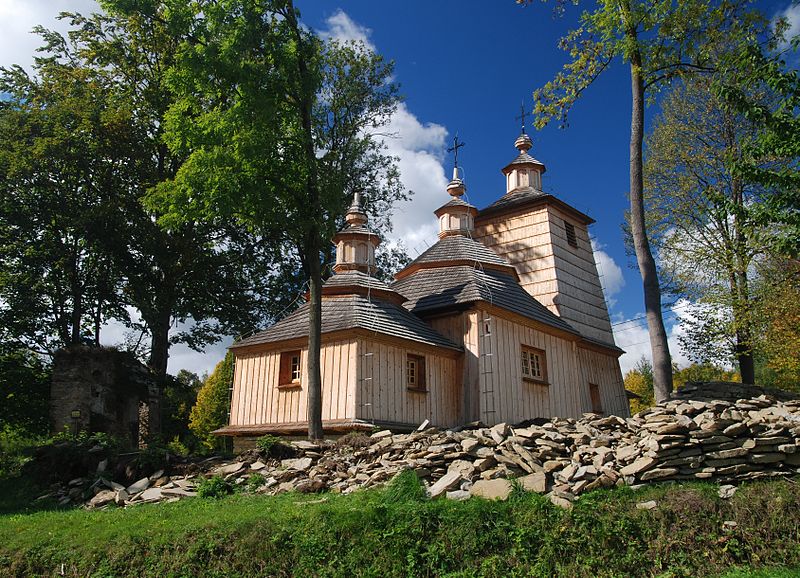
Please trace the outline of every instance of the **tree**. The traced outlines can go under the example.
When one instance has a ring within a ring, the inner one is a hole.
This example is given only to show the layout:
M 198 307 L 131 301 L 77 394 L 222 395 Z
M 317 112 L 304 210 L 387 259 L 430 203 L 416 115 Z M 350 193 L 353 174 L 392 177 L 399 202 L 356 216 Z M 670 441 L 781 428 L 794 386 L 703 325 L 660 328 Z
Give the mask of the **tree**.
M 49 353 L 59 346 L 92 340 L 99 345 L 101 324 L 113 317 L 133 326 L 127 310 L 134 309 L 142 316 L 141 332 L 149 336 L 148 364 L 158 377 L 165 379 L 170 345 L 181 341 L 198 350 L 225 335 L 241 333 L 257 326 L 264 316 L 262 284 L 268 259 L 266 249 L 237 224 L 218 220 L 186 221 L 167 229 L 157 225 L 158 213 L 140 202 L 149 189 L 174 176 L 184 158 L 171 152 L 163 141 L 164 114 L 172 102 L 164 81 L 177 43 L 165 25 L 134 17 L 64 14 L 72 26 L 68 39 L 40 28 L 45 43 L 32 77 L 19 67 L 3 70 L 0 88 L 11 96 L 0 103 L 0 189 L 0 257 L 4 265 L 0 280 L 0 317 L 15 339 Z M 184 331 L 170 331 L 183 321 Z
M 163 417 L 161 431 L 162 439 L 166 441 L 177 440 L 187 441 L 191 411 L 196 404 L 199 391 L 206 380 L 201 378 L 196 374 L 182 368 L 175 377 L 168 377 L 164 382 L 162 393 L 162 400 L 161 409 Z
M 655 263 L 647 235 L 643 197 L 643 147 L 645 98 L 681 74 L 711 72 L 705 47 L 725 36 L 734 37 L 747 27 L 749 18 L 740 13 L 747 0 L 719 3 L 708 0 L 691 0 L 680 2 L 664 2 L 656 0 L 599 0 L 593 10 L 582 13 L 579 27 L 562 38 L 561 46 L 569 52 L 571 60 L 553 80 L 534 93 L 536 125 L 540 128 L 556 117 L 565 123 L 568 111 L 585 90 L 617 58 L 622 58 L 629 65 L 632 100 L 630 136 L 630 226 L 636 256 L 643 282 L 645 306 L 653 360 L 655 396 L 658 402 L 668 397 L 672 381 L 672 368 L 661 308 L 661 292 Z M 522 4 L 530 4 L 534 0 L 516 0 Z
M 126 111 L 109 97 L 110 86 L 84 66 L 63 62 L 68 55 L 68 45 L 61 36 L 40 29 L 48 56 L 37 58 L 32 78 L 20 67 L 0 68 L 0 91 L 8 95 L 0 103 L 0 262 L 0 321 L 9 339 L 42 353 L 51 353 L 59 347 L 91 340 L 98 344 L 101 323 L 107 318 L 122 313 L 118 292 L 120 278 L 105 247 L 109 242 L 115 242 L 113 195 L 121 186 L 121 173 L 115 168 L 124 162 L 116 147 L 131 138 Z
M 655 405 L 653 379 L 653 372 L 652 365 L 647 358 L 642 357 L 633 368 L 626 373 L 623 379 L 626 391 L 630 391 L 638 396 L 630 401 L 631 412 L 636 413 L 640 412 Z
M 50 375 L 48 366 L 43 363 L 42 359 L 25 348 L 15 346 L 6 342 L 0 342 L 0 416 L 0 423 L 5 427 L 24 432 L 29 435 L 43 435 L 49 432 L 49 405 Z
M 751 214 L 772 192 L 762 186 L 745 181 L 734 168 L 750 145 L 759 136 L 760 126 L 724 106 L 711 91 L 711 78 L 693 78 L 677 83 L 661 103 L 661 113 L 647 139 L 647 158 L 644 168 L 645 181 L 644 200 L 651 241 L 658 253 L 662 276 L 670 279 L 669 292 L 698 304 L 682 319 L 687 332 L 681 343 L 698 359 L 738 363 L 743 382 L 753 384 L 755 379 L 754 366 L 752 272 L 757 260 L 766 250 L 759 240 L 762 230 Z
M 796 259 L 776 257 L 761 265 L 759 281 L 755 289 L 757 307 L 755 314 L 757 339 L 756 343 L 757 353 L 763 364 L 760 384 L 792 390 L 800 390 L 800 309 L 800 262 Z
M 213 371 L 205 380 L 197 395 L 197 403 L 191 408 L 189 423 L 189 428 L 207 450 L 223 449 L 224 439 L 214 435 L 213 431 L 227 425 L 231 402 L 230 391 L 233 386 L 234 364 L 234 357 L 232 353 L 228 352 L 223 360 L 218 363 Z
M 322 438 L 320 357 L 322 265 L 332 237 L 354 191 L 374 190 L 367 207 L 386 219 L 393 201 L 404 197 L 393 158 L 386 156 L 376 130 L 386 123 L 398 100 L 396 86 L 389 80 L 393 67 L 358 43 L 322 42 L 313 32 L 300 24 L 292 0 L 157 2 L 131 1 L 115 3 L 120 7 L 171 27 L 183 37 L 169 78 L 176 100 L 166 115 L 166 138 L 174 154 L 187 156 L 173 180 L 163 182 L 150 197 L 151 205 L 167 212 L 161 223 L 170 227 L 190 219 L 234 219 L 246 225 L 262 242 L 298 258 L 307 279 L 310 297 L 308 375 L 309 438 Z
M 796 57 L 800 41 L 800 34 L 794 37 L 785 51 L 776 50 L 789 26 L 785 20 L 777 24 L 775 36 L 763 45 L 754 41 L 740 45 L 727 61 L 727 74 L 721 77 L 715 86 L 715 92 L 730 111 L 742 115 L 762 128 L 757 138 L 747 146 L 746 153 L 733 164 L 738 177 L 768 188 L 774 192 L 755 208 L 752 216 L 767 226 L 768 237 L 763 239 L 784 254 L 796 257 L 800 249 L 800 160 L 800 78 L 796 69 L 789 68 L 785 62 L 786 52 Z M 773 97 L 767 101 L 754 97 L 765 86 Z

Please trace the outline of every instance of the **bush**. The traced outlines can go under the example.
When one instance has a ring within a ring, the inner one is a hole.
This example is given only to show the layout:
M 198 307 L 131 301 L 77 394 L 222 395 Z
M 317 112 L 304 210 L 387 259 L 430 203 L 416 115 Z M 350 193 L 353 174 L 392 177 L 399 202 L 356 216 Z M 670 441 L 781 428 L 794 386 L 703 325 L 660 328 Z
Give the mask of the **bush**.
M 258 450 L 268 457 L 279 459 L 283 458 L 292 457 L 295 453 L 293 448 L 288 445 L 279 437 L 268 434 L 263 436 L 256 441 L 256 446 Z
M 0 432 L 0 479 L 14 477 L 20 474 L 23 466 L 32 459 L 36 447 L 43 443 L 43 438 L 36 436 L 32 436 L 24 429 L 5 424 Z
M 198 484 L 197 489 L 198 496 L 204 498 L 219 498 L 229 494 L 233 493 L 233 488 L 231 484 L 225 481 L 223 477 L 219 475 L 214 476 L 203 480 Z

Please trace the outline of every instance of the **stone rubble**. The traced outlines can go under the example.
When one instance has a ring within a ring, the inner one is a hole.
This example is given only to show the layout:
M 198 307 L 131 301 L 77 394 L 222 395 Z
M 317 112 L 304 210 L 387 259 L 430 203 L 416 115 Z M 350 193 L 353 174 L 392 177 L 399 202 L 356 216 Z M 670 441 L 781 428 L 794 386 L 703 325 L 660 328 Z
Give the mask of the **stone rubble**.
M 292 442 L 296 458 L 276 460 L 252 451 L 231 462 L 211 461 L 197 474 L 173 477 L 157 472 L 126 487 L 100 478 L 91 487 L 92 497 L 85 502 L 87 508 L 174 500 L 196 495 L 196 486 L 202 478 L 220 475 L 235 485 L 244 485 L 252 491 L 272 495 L 290 491 L 309 493 L 328 491 L 344 494 L 384 484 L 402 471 L 412 469 L 422 481 L 430 497 L 462 500 L 472 496 L 505 500 L 514 488 L 546 494 L 553 503 L 568 508 L 579 494 L 601 488 L 666 481 L 711 480 L 721 483 L 720 495 L 728 499 L 736 490 L 731 484 L 751 479 L 800 474 L 800 400 L 780 401 L 765 394 L 735 401 L 674 399 L 627 418 L 586 414 L 579 420 L 555 418 L 536 426 L 499 424 L 489 428 L 478 424 L 446 432 L 428 426 L 408 434 L 379 430 L 359 444 Z M 63 489 L 58 499 L 77 500 L 86 481 L 78 479 Z M 639 508 L 655 507 L 645 501 Z

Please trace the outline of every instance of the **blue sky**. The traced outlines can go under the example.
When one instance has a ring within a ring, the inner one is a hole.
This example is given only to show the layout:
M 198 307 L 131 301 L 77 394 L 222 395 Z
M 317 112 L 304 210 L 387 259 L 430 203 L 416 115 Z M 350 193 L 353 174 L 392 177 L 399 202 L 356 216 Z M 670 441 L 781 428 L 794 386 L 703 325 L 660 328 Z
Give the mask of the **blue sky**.
M 551 2 L 522 7 L 511 1 L 450 0 L 390 2 L 296 0 L 306 24 L 325 35 L 364 40 L 395 63 L 395 77 L 406 100 L 389 125 L 396 138 L 387 139 L 387 147 L 401 158 L 400 166 L 406 185 L 416 193 L 412 202 L 396 209 L 395 234 L 414 255 L 436 240 L 436 223 L 431 211 L 448 200 L 444 188 L 452 169 L 452 158 L 445 150 L 456 133 L 468 144 L 460 151 L 459 164 L 464 168 L 470 202 L 482 208 L 506 192 L 500 169 L 517 155 L 513 143 L 520 131 L 518 116 L 522 100 L 530 111 L 532 91 L 553 77 L 568 58 L 557 46 L 559 38 L 576 23 L 580 9 L 568 3 L 563 17 L 554 17 Z M 547 166 L 543 188 L 597 220 L 590 231 L 597 243 L 597 255 L 613 322 L 637 319 L 643 312 L 641 281 L 624 250 L 621 225 L 627 204 L 630 92 L 627 68 L 620 61 L 604 73 L 575 106 L 566 130 L 554 125 L 539 131 L 528 129 L 534 143 L 531 154 Z M 0 65 L 29 64 L 37 39 L 26 33 L 37 23 L 56 28 L 54 17 L 60 10 L 96 11 L 94 0 L 0 0 Z M 629 352 L 622 361 L 624 371 L 650 350 L 643 320 L 619 324 L 615 328 L 617 343 Z M 169 364 L 172 373 L 183 367 L 201 371 L 209 369 L 221 356 L 223 343 L 203 356 L 176 347 Z M 764 11 L 772 16 L 788 9 L 796 28 L 800 25 L 800 9 L 788 1 L 761 2 Z M 671 328 L 672 356 L 685 363 L 676 339 L 679 329 Z M 674 314 L 666 314 L 671 326 Z

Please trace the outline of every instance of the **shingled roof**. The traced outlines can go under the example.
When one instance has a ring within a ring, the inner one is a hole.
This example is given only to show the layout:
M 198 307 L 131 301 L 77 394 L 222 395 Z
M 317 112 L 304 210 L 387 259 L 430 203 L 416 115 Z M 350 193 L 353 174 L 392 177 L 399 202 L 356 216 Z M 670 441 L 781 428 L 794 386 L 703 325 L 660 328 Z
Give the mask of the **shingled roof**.
M 572 214 L 587 224 L 591 224 L 595 222 L 592 218 L 550 194 L 531 187 L 525 187 L 512 190 L 487 207 L 480 210 L 477 219 L 480 219 L 498 213 L 503 213 L 530 204 L 546 201 Z
M 438 346 L 456 350 L 462 349 L 432 329 L 420 319 L 399 305 L 380 300 L 371 300 L 361 295 L 352 295 L 344 297 L 327 299 L 322 300 L 322 334 L 342 330 L 361 329 L 393 337 L 411 340 L 424 344 Z M 239 341 L 232 345 L 232 349 L 305 337 L 308 335 L 308 323 L 309 306 L 307 302 L 296 311 L 266 330 Z
M 511 267 L 510 263 L 479 242 L 462 235 L 453 235 L 441 239 L 417 257 L 408 267 L 418 264 L 447 261 L 472 261 L 491 265 Z
M 332 276 L 324 283 L 324 287 L 343 287 L 356 286 L 376 290 L 395 291 L 381 280 L 357 270 L 351 270 L 342 272 Z
M 508 169 L 513 166 L 525 164 L 534 164 L 539 165 L 544 168 L 544 164 L 539 161 L 530 155 L 526 152 L 521 152 L 512 162 L 503 169 L 504 171 Z
M 511 275 L 498 271 L 460 265 L 420 270 L 409 276 L 395 282 L 391 287 L 409 298 L 403 305 L 411 312 L 417 314 L 452 308 L 461 305 L 466 305 L 479 301 L 484 301 L 533 320 L 567 332 L 578 334 L 576 330 L 561 318 L 551 312 L 523 289 Z

